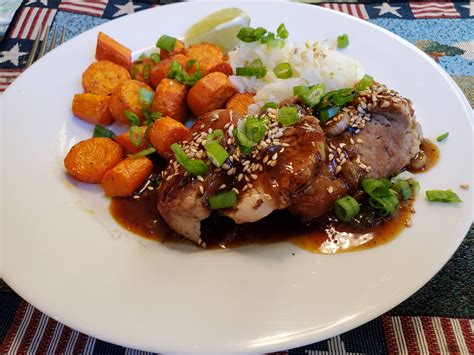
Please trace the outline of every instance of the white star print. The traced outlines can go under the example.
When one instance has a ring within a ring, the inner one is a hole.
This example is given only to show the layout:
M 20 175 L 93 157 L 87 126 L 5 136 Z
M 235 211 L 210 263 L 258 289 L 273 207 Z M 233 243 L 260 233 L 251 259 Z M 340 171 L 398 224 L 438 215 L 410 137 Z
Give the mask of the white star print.
M 44 5 L 45 6 L 47 6 L 48 2 L 48 0 L 29 0 L 27 4 L 25 5 L 30 5 L 38 2 Z
M 124 5 L 120 5 L 116 4 L 114 5 L 119 9 L 113 16 L 113 17 L 117 17 L 122 15 L 126 15 L 134 13 L 136 8 L 137 9 L 141 7 L 138 5 L 134 5 L 133 2 L 130 1 Z
M 468 4 L 470 5 L 462 5 L 461 7 L 465 8 L 469 10 L 469 16 L 474 16 L 474 1 L 472 1 Z
M 17 66 L 19 65 L 19 57 L 26 55 L 29 52 L 20 52 L 20 47 L 19 43 L 17 43 L 8 51 L 4 51 L 0 52 L 0 63 L 3 63 L 9 61 L 14 65 Z
M 398 12 L 398 10 L 402 7 L 398 7 L 392 6 L 388 3 L 384 2 L 381 6 L 375 6 L 373 7 L 380 10 L 379 15 L 380 16 L 381 16 L 387 13 L 390 13 L 396 16 L 401 17 L 401 16 Z

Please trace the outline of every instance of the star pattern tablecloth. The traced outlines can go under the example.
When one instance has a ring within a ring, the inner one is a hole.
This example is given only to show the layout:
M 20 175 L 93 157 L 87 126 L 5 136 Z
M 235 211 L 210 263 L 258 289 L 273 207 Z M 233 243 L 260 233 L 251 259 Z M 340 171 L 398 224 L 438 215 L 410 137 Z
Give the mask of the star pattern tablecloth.
M 443 353 L 474 354 L 474 256 L 474 228 L 471 228 L 459 249 L 443 269 L 424 287 L 413 296 L 384 315 L 360 327 L 327 340 L 296 349 L 282 351 L 281 354 L 408 353 L 438 354 Z M 474 101 L 474 2 L 397 2 L 383 3 L 367 1 L 363 3 L 347 2 L 320 3 L 316 5 L 344 12 L 371 22 L 395 33 L 413 43 L 428 54 L 454 78 L 472 105 Z M 4 91 L 8 86 L 22 71 L 40 25 L 50 25 L 61 28 L 67 23 L 66 40 L 107 21 L 155 6 L 161 6 L 174 1 L 86 0 L 26 0 L 18 9 L 0 45 L 0 92 Z M 67 327 L 43 314 L 18 296 L 4 283 L 0 281 L 0 354 L 11 353 L 38 353 L 137 354 L 142 352 L 132 349 L 128 349 L 93 338 Z

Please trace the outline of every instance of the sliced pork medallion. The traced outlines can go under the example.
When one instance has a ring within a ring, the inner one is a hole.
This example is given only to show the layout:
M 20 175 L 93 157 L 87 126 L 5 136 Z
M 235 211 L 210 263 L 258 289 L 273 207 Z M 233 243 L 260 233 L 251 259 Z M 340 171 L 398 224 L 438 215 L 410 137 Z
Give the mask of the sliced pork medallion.
M 328 155 L 326 166 L 321 176 L 310 184 L 299 194 L 295 198 L 290 211 L 304 220 L 309 220 L 319 217 L 332 209 L 336 200 L 356 189 L 362 178 L 388 178 L 409 164 L 411 159 L 419 152 L 422 138 L 421 128 L 416 120 L 411 102 L 407 99 L 400 97 L 394 90 L 389 90 L 383 85 L 374 85 L 360 94 L 353 106 L 348 106 L 331 122 L 325 126 Z

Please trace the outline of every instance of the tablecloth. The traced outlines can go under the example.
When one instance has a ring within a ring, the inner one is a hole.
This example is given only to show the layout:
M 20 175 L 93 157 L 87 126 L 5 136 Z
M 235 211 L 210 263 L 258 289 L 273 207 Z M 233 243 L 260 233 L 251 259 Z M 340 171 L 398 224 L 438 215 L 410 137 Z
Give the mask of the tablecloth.
M 296 349 L 282 351 L 281 354 L 407 353 L 451 353 L 474 354 L 474 227 L 471 227 L 463 242 L 455 254 L 435 277 L 412 297 L 382 316 L 355 329 L 327 340 Z M 344 12 L 369 21 L 393 32 L 413 43 L 426 52 L 453 77 L 473 105 L 474 97 L 474 2 L 396 2 L 384 3 L 366 1 L 362 3 L 346 2 L 320 3 L 316 5 Z M 38 25 L 68 26 L 67 40 L 88 29 L 110 20 L 155 6 L 161 6 L 174 1 L 145 0 L 134 2 L 127 0 L 25 0 L 20 6 L 0 45 L 0 92 L 4 91 L 7 87 L 22 71 L 37 32 Z M 145 352 L 125 348 L 96 339 L 69 328 L 43 314 L 18 296 L 4 283 L 0 281 L 0 353 L 65 353 L 104 354 L 137 354 Z

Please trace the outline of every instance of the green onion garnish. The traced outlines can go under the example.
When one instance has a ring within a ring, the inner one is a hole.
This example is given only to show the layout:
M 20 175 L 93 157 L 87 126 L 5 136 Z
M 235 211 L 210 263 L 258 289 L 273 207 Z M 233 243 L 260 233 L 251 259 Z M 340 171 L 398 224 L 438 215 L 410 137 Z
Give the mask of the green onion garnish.
M 154 53 L 151 54 L 150 57 L 155 64 L 160 62 L 161 61 L 161 57 L 160 57 L 159 53 L 154 52 Z
M 277 34 L 281 39 L 285 39 L 288 38 L 289 34 L 284 24 L 282 22 L 277 29 Z
M 355 89 L 357 91 L 362 91 L 366 89 L 372 85 L 373 81 L 373 77 L 367 74 L 365 74 L 361 80 L 360 80 Z
M 152 147 L 148 147 L 150 148 L 145 149 L 130 156 L 132 158 L 137 158 L 144 157 L 157 151 L 156 150 L 156 149 Z
M 278 121 L 284 126 L 290 126 L 298 122 L 299 118 L 298 111 L 296 107 L 288 106 L 284 107 L 283 107 L 278 110 Z
M 173 152 L 178 163 L 183 166 L 184 169 L 190 173 L 196 175 L 202 175 L 206 174 L 209 170 L 208 166 L 206 165 L 204 161 L 200 160 L 191 160 L 186 154 L 179 144 L 175 143 L 170 146 L 170 147 Z
M 449 189 L 447 190 L 428 190 L 426 191 L 426 195 L 427 199 L 431 202 L 455 203 L 462 202 L 462 201 L 458 196 L 456 193 Z
M 240 29 L 237 35 L 237 38 L 244 42 L 250 43 L 253 42 L 260 41 L 262 38 L 267 32 L 267 30 L 261 27 L 256 28 L 256 29 L 249 27 L 245 27 Z
M 143 78 L 146 80 L 150 79 L 151 75 L 152 65 L 149 63 L 145 63 L 143 67 Z
M 147 57 L 146 53 L 142 53 L 139 57 L 137 61 L 137 62 L 141 62 L 142 60 L 147 58 Z
M 141 144 L 142 140 L 143 133 L 141 127 L 137 126 L 132 126 L 129 133 L 131 142 L 134 146 L 138 146 Z
M 337 47 L 340 48 L 346 48 L 349 44 L 349 40 L 347 34 L 344 34 L 337 37 Z
M 244 132 L 238 129 L 234 129 L 233 134 L 242 152 L 246 155 L 247 155 L 251 154 L 253 147 L 257 145 L 247 137 Z
M 419 182 L 411 178 L 406 181 L 409 183 L 411 190 L 415 193 L 416 193 L 420 190 L 420 186 Z
M 243 67 L 237 67 L 236 70 L 236 75 L 239 76 L 254 76 L 258 79 L 262 78 L 266 75 L 267 71 L 267 70 L 263 65 L 262 61 L 260 59 L 256 59 L 249 64 L 249 66 Z
M 170 52 L 174 49 L 177 39 L 173 37 L 165 35 L 162 35 L 158 40 L 155 46 L 163 50 Z
M 193 85 L 199 80 L 202 78 L 202 72 L 201 72 L 199 64 L 196 64 L 197 68 L 196 72 L 193 74 L 187 74 L 179 63 L 175 61 L 173 61 L 171 65 L 170 70 L 168 74 L 168 78 L 173 79 L 177 81 L 182 84 L 189 85 Z
M 124 114 L 129 121 L 131 126 L 139 126 L 140 124 L 140 120 L 138 116 L 134 113 L 129 111 L 124 111 Z
M 411 194 L 412 194 L 411 188 L 407 180 L 402 180 L 400 179 L 395 182 L 392 186 L 393 189 L 401 196 L 403 200 L 408 200 L 411 198 Z
M 210 159 L 213 164 L 217 167 L 221 167 L 224 162 L 226 161 L 229 156 L 229 153 L 217 142 L 212 142 L 210 143 L 206 143 L 204 146 L 206 150 L 208 158 Z
M 269 108 L 276 109 L 278 108 L 278 104 L 274 102 L 268 102 L 264 104 L 261 109 L 262 111 L 267 109 Z
M 221 209 L 226 208 L 233 207 L 237 205 L 237 194 L 232 190 L 227 192 L 226 192 L 210 197 L 209 198 L 209 204 L 212 210 L 213 209 Z
M 97 137 L 114 138 L 116 137 L 116 134 L 112 131 L 105 127 L 96 124 L 94 128 L 93 135 L 93 137 Z
M 359 203 L 351 196 L 346 196 L 336 200 L 335 205 L 335 212 L 338 219 L 343 222 L 348 222 L 352 220 L 359 213 L 360 209 Z
M 449 132 L 446 132 L 441 135 L 437 137 L 437 141 L 440 142 L 447 138 L 449 136 Z
M 139 91 L 139 101 L 147 105 L 151 105 L 154 96 L 154 92 L 144 88 L 140 88 Z
M 134 64 L 131 68 L 130 73 L 132 79 L 136 79 L 137 75 L 138 75 L 139 71 L 138 65 Z
M 325 83 L 321 83 L 316 85 L 310 86 L 295 86 L 293 89 L 293 94 L 301 99 L 307 106 L 312 107 L 316 106 L 321 100 L 324 94 L 325 88 Z
M 267 129 L 266 125 L 268 122 L 264 119 L 259 119 L 255 117 L 251 116 L 245 120 L 245 134 L 249 140 L 255 143 L 258 143 L 265 137 Z
M 320 111 L 319 117 L 319 121 L 323 124 L 324 124 L 332 118 L 336 116 L 339 112 L 340 111 L 340 107 L 338 106 L 334 106 L 327 109 Z
M 361 181 L 362 187 L 365 193 L 369 194 L 369 204 L 373 207 L 377 209 L 382 216 L 387 216 L 394 213 L 400 203 L 397 197 L 397 193 L 391 188 L 391 181 L 384 179 L 378 179 L 366 178 Z
M 277 78 L 282 79 L 287 79 L 292 77 L 293 73 L 290 63 L 284 62 L 286 63 L 281 63 L 275 66 L 273 70 L 274 73 Z
M 220 143 L 224 138 L 224 132 L 220 129 L 216 129 L 211 133 L 207 135 L 206 139 L 206 143 L 210 143 L 215 142 Z

